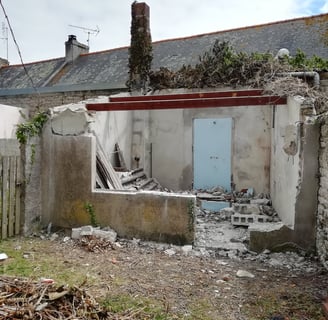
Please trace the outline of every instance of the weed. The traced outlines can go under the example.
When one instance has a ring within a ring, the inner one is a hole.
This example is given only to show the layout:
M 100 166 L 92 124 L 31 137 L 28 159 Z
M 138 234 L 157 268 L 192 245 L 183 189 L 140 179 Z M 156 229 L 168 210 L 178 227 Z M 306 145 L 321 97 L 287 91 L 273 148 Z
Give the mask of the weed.
M 188 228 L 190 232 L 191 230 L 191 233 L 194 229 L 195 215 L 194 201 L 193 200 L 189 200 L 188 203 L 188 209 L 189 221 Z
M 87 202 L 84 207 L 90 218 L 90 224 L 94 227 L 100 226 L 99 225 L 99 223 L 97 221 L 95 212 L 94 207 L 91 203 Z

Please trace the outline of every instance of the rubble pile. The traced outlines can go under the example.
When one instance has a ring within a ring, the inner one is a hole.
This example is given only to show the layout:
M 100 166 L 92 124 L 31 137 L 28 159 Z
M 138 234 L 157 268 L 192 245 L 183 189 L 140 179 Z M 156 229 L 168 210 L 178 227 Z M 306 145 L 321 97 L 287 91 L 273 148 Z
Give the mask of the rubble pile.
M 216 211 L 220 217 L 215 220 L 227 220 L 229 219 L 234 226 L 248 226 L 253 223 L 276 222 L 281 221 L 271 204 L 271 200 L 269 195 L 261 193 L 254 197 L 254 190 L 251 188 L 242 190 L 238 192 L 233 192 L 227 193 L 223 187 L 215 187 L 207 190 L 197 190 L 195 193 L 198 199 L 203 200 L 211 201 L 212 203 L 216 202 L 220 202 L 223 207 L 222 209 Z M 200 209 L 204 212 L 209 214 L 209 210 Z M 222 205 L 222 203 L 226 203 L 226 205 Z
M 85 290 L 77 287 L 70 288 L 63 286 L 56 288 L 50 279 L 42 279 L 39 281 L 35 281 L 4 276 L 0 276 L 0 318 L 5 320 L 14 319 L 105 319 L 109 318 L 108 312 L 101 308 L 92 296 L 88 294 Z
M 79 228 L 73 228 L 71 237 L 76 245 L 81 247 L 87 251 L 92 252 L 96 252 L 101 253 L 108 250 L 115 250 L 116 248 L 114 244 L 117 238 L 117 233 L 110 228 L 106 228 L 100 229 L 100 227 L 95 227 L 89 225 L 83 226 Z

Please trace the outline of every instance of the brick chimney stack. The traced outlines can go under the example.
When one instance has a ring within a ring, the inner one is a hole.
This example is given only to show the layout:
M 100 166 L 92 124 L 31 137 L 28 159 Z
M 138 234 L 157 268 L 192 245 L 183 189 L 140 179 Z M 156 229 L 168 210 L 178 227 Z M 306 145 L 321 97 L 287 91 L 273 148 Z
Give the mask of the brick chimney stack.
M 68 41 L 65 42 L 65 58 L 66 62 L 73 62 L 78 56 L 82 54 L 89 53 L 89 48 L 88 46 L 77 41 L 76 36 L 74 35 L 69 35 L 68 37 Z
M 149 7 L 146 3 L 134 1 L 131 7 L 131 14 L 132 18 L 131 27 L 131 44 L 129 50 L 130 57 L 129 58 L 129 79 L 127 83 L 130 90 L 141 89 L 146 89 L 149 78 L 149 73 L 151 68 L 152 56 L 152 47 L 150 29 L 150 11 Z
M 149 7 L 145 2 L 139 3 L 136 1 L 132 4 L 132 19 L 134 18 L 136 22 L 136 23 L 139 27 L 138 31 L 141 33 L 146 32 L 150 37 L 150 9 Z

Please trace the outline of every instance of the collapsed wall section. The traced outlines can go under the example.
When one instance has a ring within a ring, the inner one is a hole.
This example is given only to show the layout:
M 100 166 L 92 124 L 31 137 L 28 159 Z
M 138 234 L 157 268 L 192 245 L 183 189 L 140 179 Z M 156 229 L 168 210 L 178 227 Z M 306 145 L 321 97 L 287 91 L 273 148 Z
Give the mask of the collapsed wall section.
M 86 208 L 87 203 L 92 205 L 97 222 L 102 226 L 108 226 L 115 230 L 120 237 L 135 238 L 181 244 L 192 243 L 194 238 L 194 219 L 195 197 L 191 195 L 183 195 L 154 192 L 138 192 L 95 190 L 96 157 L 96 137 L 86 131 L 81 134 L 61 134 L 58 129 L 55 134 L 50 123 L 44 131 L 42 139 L 42 224 L 46 225 L 51 222 L 55 226 L 66 228 L 76 227 L 90 223 L 91 217 Z

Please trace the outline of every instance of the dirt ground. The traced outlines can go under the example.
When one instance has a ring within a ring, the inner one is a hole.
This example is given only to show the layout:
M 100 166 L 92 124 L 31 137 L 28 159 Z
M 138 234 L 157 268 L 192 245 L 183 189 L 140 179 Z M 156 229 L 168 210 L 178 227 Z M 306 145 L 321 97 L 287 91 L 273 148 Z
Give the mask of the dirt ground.
M 260 319 L 280 320 L 285 319 L 325 319 L 322 310 L 322 301 L 328 294 L 328 273 L 313 259 L 309 262 L 307 257 L 299 257 L 305 267 L 300 268 L 273 266 L 255 257 L 253 262 L 249 259 L 231 259 L 218 256 L 214 252 L 207 254 L 192 251 L 184 254 L 179 248 L 168 250 L 168 246 L 122 240 L 112 247 L 94 246 L 92 249 L 66 237 L 61 236 L 54 240 L 43 239 L 39 237 L 27 238 L 17 238 L 0 242 L 0 252 L 6 252 L 9 258 L 1 264 L 1 274 L 30 277 L 36 279 L 44 277 L 54 279 L 56 284 L 83 285 L 97 300 L 113 308 L 131 308 L 135 306 L 147 306 L 149 310 L 157 308 L 158 312 L 148 319 L 229 319 L 233 320 Z M 249 271 L 254 277 L 237 277 L 238 270 Z M 118 304 L 114 307 L 113 300 Z

